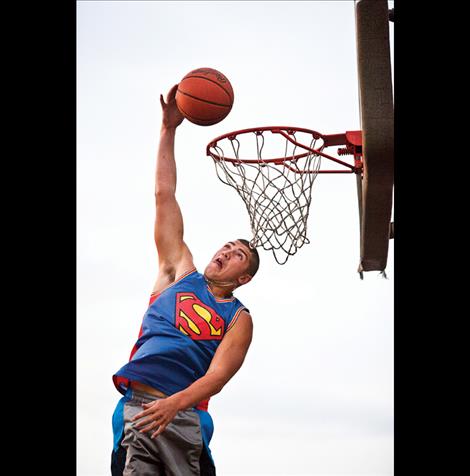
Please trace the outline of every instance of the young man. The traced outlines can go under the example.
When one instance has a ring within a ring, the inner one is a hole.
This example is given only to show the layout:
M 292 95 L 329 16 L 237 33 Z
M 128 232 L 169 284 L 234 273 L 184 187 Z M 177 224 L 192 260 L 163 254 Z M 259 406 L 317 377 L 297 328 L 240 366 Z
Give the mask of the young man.
M 190 251 L 183 239 L 183 221 L 180 209 L 175 197 L 176 183 L 176 166 L 174 156 L 175 131 L 184 119 L 175 105 L 176 84 L 168 93 L 166 101 L 160 96 L 163 115 L 157 160 L 155 194 L 156 202 L 155 241 L 157 247 L 159 268 L 158 275 L 136 344 L 132 350 L 129 362 L 113 375 L 114 386 L 124 395 L 118 403 L 113 415 L 114 444 L 111 467 L 113 475 L 210 476 L 215 474 L 215 466 L 208 446 L 213 432 L 212 419 L 207 411 L 209 398 L 218 393 L 241 367 L 252 339 L 252 319 L 248 310 L 232 294 L 234 289 L 249 282 L 259 267 L 259 255 L 246 240 L 232 240 L 217 251 L 201 275 L 196 271 Z

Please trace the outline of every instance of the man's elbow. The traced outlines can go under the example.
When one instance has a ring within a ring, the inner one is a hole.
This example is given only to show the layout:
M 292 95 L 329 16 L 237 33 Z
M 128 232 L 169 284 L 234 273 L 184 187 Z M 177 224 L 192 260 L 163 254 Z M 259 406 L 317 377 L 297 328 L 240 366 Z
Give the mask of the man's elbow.
M 156 203 L 161 204 L 171 200 L 172 201 L 176 200 L 175 199 L 175 189 L 171 187 L 165 186 L 160 186 L 162 187 L 157 187 L 154 194 Z
M 216 395 L 221 392 L 227 382 L 222 382 L 215 387 L 213 395 Z
M 226 384 L 228 380 L 221 377 L 220 377 L 214 382 L 213 391 L 213 395 L 220 393 Z
M 208 382 L 210 386 L 210 392 L 212 396 L 217 394 L 221 392 L 228 380 L 224 373 L 220 372 L 216 370 L 209 370 L 206 377 L 210 379 Z
M 213 390 L 214 388 L 214 395 L 220 393 L 225 386 L 229 382 L 236 372 L 235 370 L 235 372 L 225 373 L 225 372 L 215 376 Z

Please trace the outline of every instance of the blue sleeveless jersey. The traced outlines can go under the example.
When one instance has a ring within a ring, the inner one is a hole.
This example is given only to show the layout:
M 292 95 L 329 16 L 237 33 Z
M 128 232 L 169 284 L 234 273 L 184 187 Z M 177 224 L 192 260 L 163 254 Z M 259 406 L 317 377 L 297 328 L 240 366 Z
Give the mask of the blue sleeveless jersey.
M 244 307 L 242 303 L 234 297 L 224 299 L 216 298 L 212 293 L 204 276 L 194 269 L 185 274 L 153 298 L 144 316 L 140 333 L 131 355 L 131 360 L 113 375 L 114 384 L 121 393 L 125 394 L 130 381 L 137 381 L 157 389 L 168 395 L 181 391 L 206 374 L 212 359 L 222 339 L 235 323 Z

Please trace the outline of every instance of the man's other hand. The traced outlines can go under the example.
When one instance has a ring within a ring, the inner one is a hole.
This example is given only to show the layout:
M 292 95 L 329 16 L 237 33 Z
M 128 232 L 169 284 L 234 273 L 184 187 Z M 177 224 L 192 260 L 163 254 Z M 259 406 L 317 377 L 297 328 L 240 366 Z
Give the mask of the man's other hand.
M 141 433 L 148 432 L 155 430 L 151 435 L 151 438 L 155 438 L 165 430 L 167 426 L 174 418 L 179 410 L 179 400 L 176 394 L 173 396 L 147 403 L 142 404 L 145 410 L 134 416 L 131 421 L 143 419 L 134 426 L 139 429 Z

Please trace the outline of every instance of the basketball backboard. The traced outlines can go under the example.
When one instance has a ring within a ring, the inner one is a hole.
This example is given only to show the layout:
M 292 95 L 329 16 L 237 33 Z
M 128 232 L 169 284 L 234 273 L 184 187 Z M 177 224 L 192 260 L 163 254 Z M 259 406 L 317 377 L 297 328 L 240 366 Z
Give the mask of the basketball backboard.
M 387 264 L 389 241 L 394 235 L 391 220 L 393 197 L 394 171 L 394 113 L 390 50 L 389 21 L 393 21 L 394 16 L 390 14 L 387 0 L 355 0 L 355 7 L 359 98 L 363 148 L 363 175 L 357 177 L 360 220 L 360 258 L 359 271 L 384 271 Z

